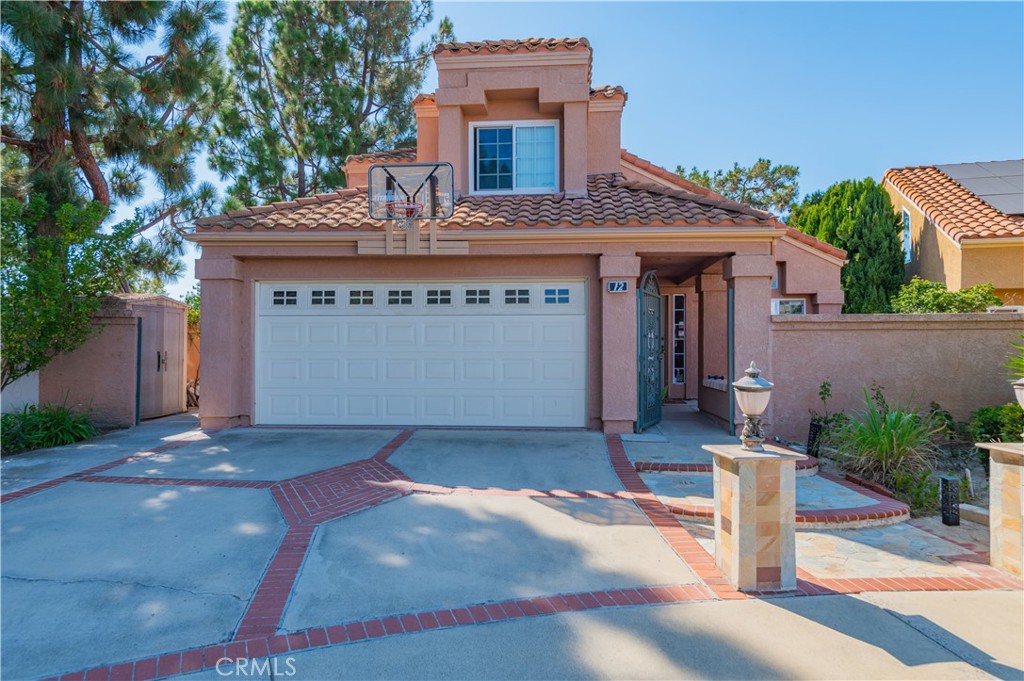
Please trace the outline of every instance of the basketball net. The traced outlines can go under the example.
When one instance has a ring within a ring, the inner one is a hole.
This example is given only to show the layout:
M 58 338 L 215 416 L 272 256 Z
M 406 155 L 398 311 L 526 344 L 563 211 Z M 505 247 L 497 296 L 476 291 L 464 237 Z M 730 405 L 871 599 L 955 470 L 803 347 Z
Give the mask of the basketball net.
M 416 225 L 418 218 L 422 215 L 423 203 L 412 201 L 390 201 L 385 204 L 390 215 L 394 216 L 395 224 L 397 228 L 408 231 L 413 229 Z

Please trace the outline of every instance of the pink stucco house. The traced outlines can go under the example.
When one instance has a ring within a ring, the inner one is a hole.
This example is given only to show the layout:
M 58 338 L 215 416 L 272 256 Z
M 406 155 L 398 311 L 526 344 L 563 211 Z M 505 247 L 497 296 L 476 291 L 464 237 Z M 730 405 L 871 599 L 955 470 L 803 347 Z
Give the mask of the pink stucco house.
M 624 433 L 658 421 L 663 392 L 670 398 L 696 400 L 702 410 L 728 424 L 738 419 L 727 384 L 753 360 L 772 378 L 772 314 L 839 313 L 843 299 L 839 276 L 845 253 L 787 227 L 771 215 L 726 199 L 621 149 L 620 126 L 628 96 L 622 87 L 591 84 L 591 47 L 586 39 L 534 39 L 441 44 L 434 51 L 439 87 L 413 100 L 419 134 L 416 147 L 349 157 L 347 190 L 205 218 L 190 238 L 203 248 L 195 273 L 202 283 L 203 427 L 260 424 L 582 427 Z M 457 199 L 453 217 L 438 222 L 435 239 L 385 241 L 384 223 L 368 218 L 367 171 L 374 162 L 451 162 Z M 487 164 L 485 145 L 516 169 L 505 173 Z

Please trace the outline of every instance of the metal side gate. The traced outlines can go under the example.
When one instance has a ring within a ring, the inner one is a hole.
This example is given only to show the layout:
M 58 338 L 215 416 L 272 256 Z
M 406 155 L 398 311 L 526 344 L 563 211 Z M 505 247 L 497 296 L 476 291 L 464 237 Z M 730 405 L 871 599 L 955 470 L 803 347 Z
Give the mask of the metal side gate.
M 638 384 L 638 413 L 635 431 L 640 432 L 659 422 L 662 418 L 663 367 L 664 345 L 662 311 L 663 303 L 656 274 L 652 271 L 645 274 L 637 291 L 638 329 L 637 352 Z

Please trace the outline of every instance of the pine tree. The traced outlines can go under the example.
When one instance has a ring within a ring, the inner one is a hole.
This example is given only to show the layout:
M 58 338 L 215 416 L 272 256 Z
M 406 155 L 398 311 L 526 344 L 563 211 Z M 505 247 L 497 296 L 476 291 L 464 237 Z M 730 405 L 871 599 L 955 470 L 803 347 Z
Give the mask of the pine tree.
M 48 206 L 37 227 L 41 234 L 60 236 L 56 215 L 61 206 L 92 199 L 108 209 L 115 200 L 137 201 L 143 193 L 143 183 L 151 176 L 162 198 L 143 208 L 141 230 L 160 224 L 165 238 L 180 244 L 179 222 L 209 204 L 215 194 L 209 185 L 195 186 L 193 163 L 206 134 L 213 110 L 209 82 L 219 67 L 218 46 L 210 25 L 225 18 L 220 4 L 209 0 L 106 2 L 79 0 L 4 3 L 2 84 L 5 100 L 2 115 L 2 141 L 6 149 L 20 151 L 27 163 L 29 192 Z
M 793 210 L 789 220 L 790 225 L 821 240 L 847 251 L 848 262 L 842 269 L 842 286 L 846 297 L 843 309 L 844 313 L 875 313 L 891 311 L 890 299 L 899 290 L 904 278 L 903 258 L 900 241 L 900 218 L 895 213 L 888 195 L 873 179 L 867 178 L 861 181 L 847 180 L 834 184 L 825 191 L 811 194 Z
M 749 167 L 742 167 L 736 162 L 731 169 L 713 171 L 701 170 L 695 167 L 688 171 L 678 165 L 675 172 L 681 177 L 708 188 L 726 197 L 755 208 L 783 215 L 789 211 L 798 195 L 798 184 L 799 168 L 792 165 L 772 165 L 770 160 L 761 158 Z
M 222 103 L 210 163 L 230 182 L 228 208 L 291 199 L 344 187 L 343 168 L 347 155 L 412 143 L 414 122 L 411 102 L 429 65 L 431 49 L 438 39 L 451 39 L 451 26 L 447 19 L 441 20 L 438 35 L 416 46 L 411 37 L 430 22 L 434 13 L 431 0 L 404 2 L 348 1 L 273 2 L 265 0 L 241 1 L 227 52 L 229 66 L 218 95 Z

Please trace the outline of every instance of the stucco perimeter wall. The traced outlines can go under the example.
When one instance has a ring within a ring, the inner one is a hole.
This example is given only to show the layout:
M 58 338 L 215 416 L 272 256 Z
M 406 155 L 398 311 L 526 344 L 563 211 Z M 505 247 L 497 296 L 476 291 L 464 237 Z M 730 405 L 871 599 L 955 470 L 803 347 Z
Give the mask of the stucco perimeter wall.
M 40 371 L 39 400 L 40 404 L 65 404 L 69 407 L 89 411 L 93 422 L 101 427 L 131 427 L 135 422 L 137 387 L 136 383 L 138 332 L 138 320 L 129 309 L 106 311 L 93 322 L 102 329 L 73 352 L 59 355 Z
M 773 374 L 767 378 L 775 383 L 772 400 L 774 422 L 770 426 L 771 434 L 798 441 L 806 439 L 810 409 L 821 410 L 818 387 L 826 377 L 831 381 L 833 397 L 829 404 L 830 411 L 853 412 L 862 408 L 862 389 L 877 381 L 890 399 L 912 400 L 919 410 L 935 401 L 960 421 L 980 406 L 1002 404 L 1013 400 L 1013 393 L 1003 367 L 1017 334 L 1024 332 L 1024 314 L 937 314 L 933 315 L 832 315 L 772 316 Z

